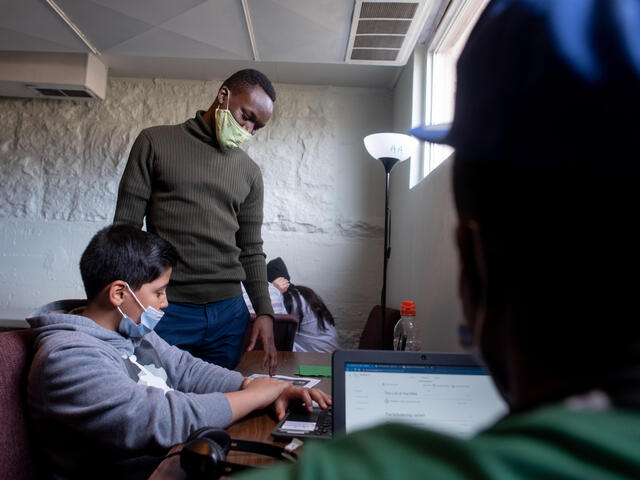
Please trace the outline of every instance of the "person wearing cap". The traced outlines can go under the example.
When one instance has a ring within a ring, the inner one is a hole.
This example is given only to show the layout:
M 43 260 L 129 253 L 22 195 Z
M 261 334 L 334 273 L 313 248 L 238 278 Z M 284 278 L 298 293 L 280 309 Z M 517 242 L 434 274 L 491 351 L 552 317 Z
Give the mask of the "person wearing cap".
M 424 140 L 453 145 L 453 188 L 458 219 L 456 237 L 460 266 L 459 289 L 465 319 L 473 333 L 475 347 L 486 363 L 498 389 L 510 407 L 508 415 L 468 440 L 399 424 L 389 424 L 335 438 L 327 444 L 307 445 L 299 464 L 256 474 L 254 478 L 345 479 L 437 478 L 441 479 L 606 478 L 640 478 L 640 327 L 636 300 L 640 254 L 636 237 L 630 233 L 637 217 L 640 146 L 640 0 L 495 0 L 489 3 L 473 30 L 457 64 L 456 106 L 452 126 L 414 128 L 413 133 Z

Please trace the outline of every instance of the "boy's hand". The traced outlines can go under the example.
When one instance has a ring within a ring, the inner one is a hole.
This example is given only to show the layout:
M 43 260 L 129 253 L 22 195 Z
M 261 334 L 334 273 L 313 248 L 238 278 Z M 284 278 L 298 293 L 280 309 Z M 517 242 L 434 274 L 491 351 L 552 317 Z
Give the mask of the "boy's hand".
M 313 406 L 311 402 L 315 400 L 322 409 L 325 409 L 332 404 L 332 398 L 322 391 L 314 388 L 296 387 L 288 384 L 288 388 L 285 389 L 275 401 L 274 404 L 275 412 L 278 419 L 281 420 L 284 416 L 288 407 L 292 400 L 297 401 L 304 402 L 305 406 L 308 411 L 312 411 Z
M 314 400 L 323 410 L 333 403 L 330 396 L 318 389 L 292 386 L 289 382 L 270 377 L 258 377 L 252 380 L 245 377 L 240 390 L 224 394 L 229 402 L 232 412 L 232 421 L 238 420 L 255 410 L 261 409 L 273 404 L 278 421 L 283 418 L 288 407 L 291 402 L 304 402 L 308 411 L 312 410 Z

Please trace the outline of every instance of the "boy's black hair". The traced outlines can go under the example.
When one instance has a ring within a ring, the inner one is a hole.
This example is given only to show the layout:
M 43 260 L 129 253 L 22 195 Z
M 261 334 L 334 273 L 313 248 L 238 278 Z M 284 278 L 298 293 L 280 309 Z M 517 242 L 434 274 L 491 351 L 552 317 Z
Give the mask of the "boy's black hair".
M 114 281 L 119 280 L 127 282 L 133 290 L 137 290 L 144 284 L 152 282 L 169 269 L 174 267 L 177 261 L 177 251 L 169 242 L 154 234 L 143 231 L 131 225 L 123 224 L 114 224 L 104 228 L 95 234 L 82 255 L 80 262 L 81 275 L 88 300 L 92 300 L 108 285 Z
M 238 88 L 259 86 L 264 90 L 274 103 L 276 100 L 276 92 L 271 82 L 266 75 L 259 71 L 252 69 L 244 69 L 235 73 L 225 80 L 222 84 L 227 86 L 231 89 Z

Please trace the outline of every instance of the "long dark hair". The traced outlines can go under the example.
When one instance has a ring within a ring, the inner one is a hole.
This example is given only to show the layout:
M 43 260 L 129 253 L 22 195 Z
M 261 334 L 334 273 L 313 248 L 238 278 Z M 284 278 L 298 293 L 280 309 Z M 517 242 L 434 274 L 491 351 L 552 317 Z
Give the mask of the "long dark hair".
M 289 287 L 283 295 L 284 305 L 287 311 L 291 314 L 296 314 L 300 316 L 299 328 L 303 320 L 302 302 L 300 296 L 306 300 L 317 319 L 319 329 L 327 330 L 326 322 L 331 325 L 336 325 L 332 315 L 321 298 L 310 288 L 302 285 L 295 285 L 290 283 Z M 297 306 L 297 312 L 292 312 L 294 296 L 295 297 Z

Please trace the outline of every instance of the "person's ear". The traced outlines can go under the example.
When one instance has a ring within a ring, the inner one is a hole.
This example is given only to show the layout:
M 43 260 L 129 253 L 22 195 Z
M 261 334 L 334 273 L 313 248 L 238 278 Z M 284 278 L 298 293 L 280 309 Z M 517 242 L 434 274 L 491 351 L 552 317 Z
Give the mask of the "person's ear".
M 223 85 L 219 90 L 217 96 L 218 107 L 223 109 L 227 108 L 229 92 L 229 88 L 225 85 Z
M 459 222 L 456 229 L 456 237 L 458 249 L 460 269 L 459 276 L 459 293 L 462 303 L 465 318 L 476 340 L 480 339 L 477 335 L 479 327 L 483 323 L 482 318 L 486 315 L 487 301 L 487 273 L 485 251 L 479 225 L 473 220 Z
M 123 303 L 125 296 L 125 291 L 127 290 L 125 281 L 120 280 L 116 280 L 110 284 L 107 288 L 108 294 L 108 299 L 111 304 L 115 307 L 119 306 Z

